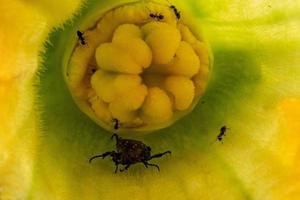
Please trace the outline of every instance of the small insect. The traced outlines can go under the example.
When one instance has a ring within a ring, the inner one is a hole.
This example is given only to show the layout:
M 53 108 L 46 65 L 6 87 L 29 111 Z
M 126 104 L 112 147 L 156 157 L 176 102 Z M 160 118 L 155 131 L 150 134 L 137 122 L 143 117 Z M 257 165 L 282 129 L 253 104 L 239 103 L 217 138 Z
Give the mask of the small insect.
M 180 13 L 174 5 L 171 5 L 170 7 L 174 12 L 175 15 L 178 20 L 179 20 L 181 16 Z
M 80 41 L 81 45 L 85 45 L 86 43 L 84 36 L 84 33 L 83 33 L 78 30 L 77 33 L 77 35 Z
M 154 19 L 158 21 L 165 19 L 164 18 L 164 16 L 160 13 L 150 13 L 149 16 Z
M 115 130 L 119 129 L 120 126 L 119 121 L 118 119 L 115 118 L 113 119 L 114 127 Z
M 172 9 L 178 21 L 180 19 L 181 15 L 180 16 L 180 11 L 178 10 L 177 9 L 175 6 L 170 3 L 170 1 L 166 0 L 171 6 L 168 7 L 171 9 Z
M 91 71 L 93 75 L 97 70 L 98 69 L 92 68 Z
M 119 164 L 120 165 L 124 165 L 126 166 L 118 171 L 122 172 L 128 169 L 132 164 L 140 163 L 139 162 L 143 163 L 145 167 L 151 166 L 156 167 L 159 171 L 160 169 L 158 165 L 154 164 L 148 163 L 148 161 L 154 158 L 158 158 L 161 157 L 166 154 L 171 154 L 171 151 L 166 151 L 162 153 L 151 155 L 151 148 L 140 141 L 129 139 L 123 139 L 119 136 L 117 134 L 113 134 L 111 138 L 111 139 L 115 137 L 116 139 L 116 151 L 109 151 L 99 155 L 94 156 L 88 160 L 90 164 L 93 159 L 100 157 L 104 158 L 108 156 L 112 156 L 112 161 L 116 164 L 115 173 L 117 173 Z
M 225 134 L 228 128 L 226 126 L 222 126 L 220 129 L 220 132 L 218 136 L 217 135 L 217 140 L 223 143 L 223 141 L 222 141 L 224 136 L 227 136 Z

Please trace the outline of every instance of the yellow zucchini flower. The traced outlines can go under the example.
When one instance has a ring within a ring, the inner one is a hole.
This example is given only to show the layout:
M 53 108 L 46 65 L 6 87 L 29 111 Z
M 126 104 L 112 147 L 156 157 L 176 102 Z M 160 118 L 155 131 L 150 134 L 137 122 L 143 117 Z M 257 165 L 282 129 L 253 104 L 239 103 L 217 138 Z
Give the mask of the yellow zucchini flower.
M 150 0 L 137 1 L 125 0 L 62 0 L 58 2 L 49 0 L 2 0 L 0 6 L 0 200 L 31 199 L 89 199 L 109 199 L 212 200 L 226 199 L 231 200 L 298 200 L 300 194 L 300 1 L 260 0 L 256 1 L 212 0 L 188 0 L 184 1 Z M 152 162 L 160 166 L 160 173 L 154 168 L 146 168 L 141 164 L 132 165 L 128 171 L 114 173 L 114 163 L 107 159 L 95 160 L 91 165 L 88 161 L 91 156 L 115 149 L 115 143 L 109 139 L 114 131 L 123 137 L 139 140 L 150 146 L 154 154 L 169 149 L 173 154 Z M 221 126 L 228 127 L 225 135 L 218 141 Z M 114 130 L 114 118 L 120 121 L 120 129 Z

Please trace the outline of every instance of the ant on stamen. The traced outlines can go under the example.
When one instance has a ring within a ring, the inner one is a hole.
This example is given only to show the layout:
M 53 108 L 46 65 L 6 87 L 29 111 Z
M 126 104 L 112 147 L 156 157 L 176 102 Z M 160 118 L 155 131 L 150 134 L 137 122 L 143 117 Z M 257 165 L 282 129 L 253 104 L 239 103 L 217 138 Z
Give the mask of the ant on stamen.
M 81 45 L 85 45 L 86 43 L 84 36 L 84 33 L 83 33 L 78 30 L 77 33 L 77 35 L 80 41 Z
M 178 20 L 179 20 L 181 16 L 180 13 L 174 5 L 171 5 L 170 7 L 174 12 L 175 15 Z
M 150 17 L 155 20 L 160 21 L 164 19 L 164 15 L 160 13 L 152 13 L 150 9 L 147 7 L 145 8 L 150 12 L 149 17 Z
M 98 69 L 92 68 L 91 71 L 93 75 L 97 70 Z
M 149 16 L 154 19 L 158 21 L 165 19 L 164 18 L 164 16 L 160 13 L 156 14 L 158 13 L 153 14 L 155 13 L 150 13 Z
M 166 0 L 171 6 L 168 7 L 171 9 L 172 9 L 178 21 L 180 19 L 181 15 L 179 10 L 177 10 L 177 9 L 174 4 L 173 6 L 168 0 Z
M 119 129 L 120 126 L 119 121 L 118 119 L 115 118 L 113 119 L 114 127 L 115 130 Z

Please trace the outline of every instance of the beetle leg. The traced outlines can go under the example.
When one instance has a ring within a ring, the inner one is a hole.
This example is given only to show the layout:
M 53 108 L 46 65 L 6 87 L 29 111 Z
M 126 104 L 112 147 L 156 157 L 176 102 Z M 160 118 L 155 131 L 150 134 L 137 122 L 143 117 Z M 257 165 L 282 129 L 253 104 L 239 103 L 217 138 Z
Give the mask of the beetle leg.
M 149 163 L 147 161 L 143 161 L 144 164 L 147 169 L 149 164 L 149 166 L 153 166 L 157 168 L 159 172 L 160 170 L 160 169 L 158 165 Z
M 117 173 L 118 169 L 118 164 L 116 164 L 115 173 Z
M 151 156 L 149 160 L 153 159 L 151 158 L 156 158 L 161 157 L 166 154 L 168 153 L 171 154 L 171 151 L 167 151 L 162 153 L 156 154 Z
M 146 161 L 142 161 L 145 167 L 148 168 L 148 163 Z
M 130 166 L 130 164 L 128 164 L 127 166 L 126 164 L 125 170 L 129 170 L 128 169 Z
M 128 170 L 128 169 L 130 166 L 130 164 L 127 164 L 124 169 L 121 169 L 120 172 L 122 172 L 126 170 Z
M 102 157 L 103 159 L 107 156 L 112 154 L 112 152 L 107 152 L 103 153 L 104 154 L 94 156 L 89 159 L 89 163 L 91 163 L 92 160 L 98 157 Z
M 112 140 L 115 136 L 116 140 L 117 143 L 120 138 L 115 132 L 111 137 Z

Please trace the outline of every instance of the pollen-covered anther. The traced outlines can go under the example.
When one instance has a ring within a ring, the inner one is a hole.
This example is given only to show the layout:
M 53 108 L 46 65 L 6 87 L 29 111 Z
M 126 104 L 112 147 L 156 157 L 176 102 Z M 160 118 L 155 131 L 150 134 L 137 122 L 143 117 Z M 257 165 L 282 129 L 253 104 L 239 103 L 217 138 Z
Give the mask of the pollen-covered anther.
M 150 22 L 142 27 L 143 32 L 145 35 L 145 40 L 146 42 L 150 47 L 153 53 L 153 59 L 152 63 L 155 64 L 166 64 L 171 61 L 171 60 L 174 56 L 177 49 L 179 45 L 181 40 L 181 36 L 179 30 L 175 27 L 169 24 L 161 22 Z
M 72 91 L 75 99 L 85 112 L 100 125 L 109 130 L 113 129 L 113 119 L 118 119 L 121 126 L 119 130 L 149 131 L 165 127 L 191 111 L 205 89 L 207 83 L 209 71 L 209 54 L 204 42 L 184 24 L 176 18 L 169 7 L 153 3 L 147 3 L 145 13 L 141 12 L 142 6 L 129 5 L 115 9 L 105 14 L 94 28 L 88 30 L 85 39 L 90 43 L 87 47 L 77 46 L 71 58 L 68 72 L 71 73 L 69 80 L 70 89 L 82 91 Z M 149 9 L 164 16 L 163 20 L 155 20 L 149 16 Z M 130 16 L 125 15 L 127 8 Z M 137 18 L 132 17 L 136 14 Z
M 148 93 L 148 94 L 142 107 L 142 118 L 149 123 L 153 123 L 164 122 L 172 117 L 173 112 L 172 107 L 172 103 L 166 92 L 158 87 L 152 87 L 154 88 L 149 88 Z

